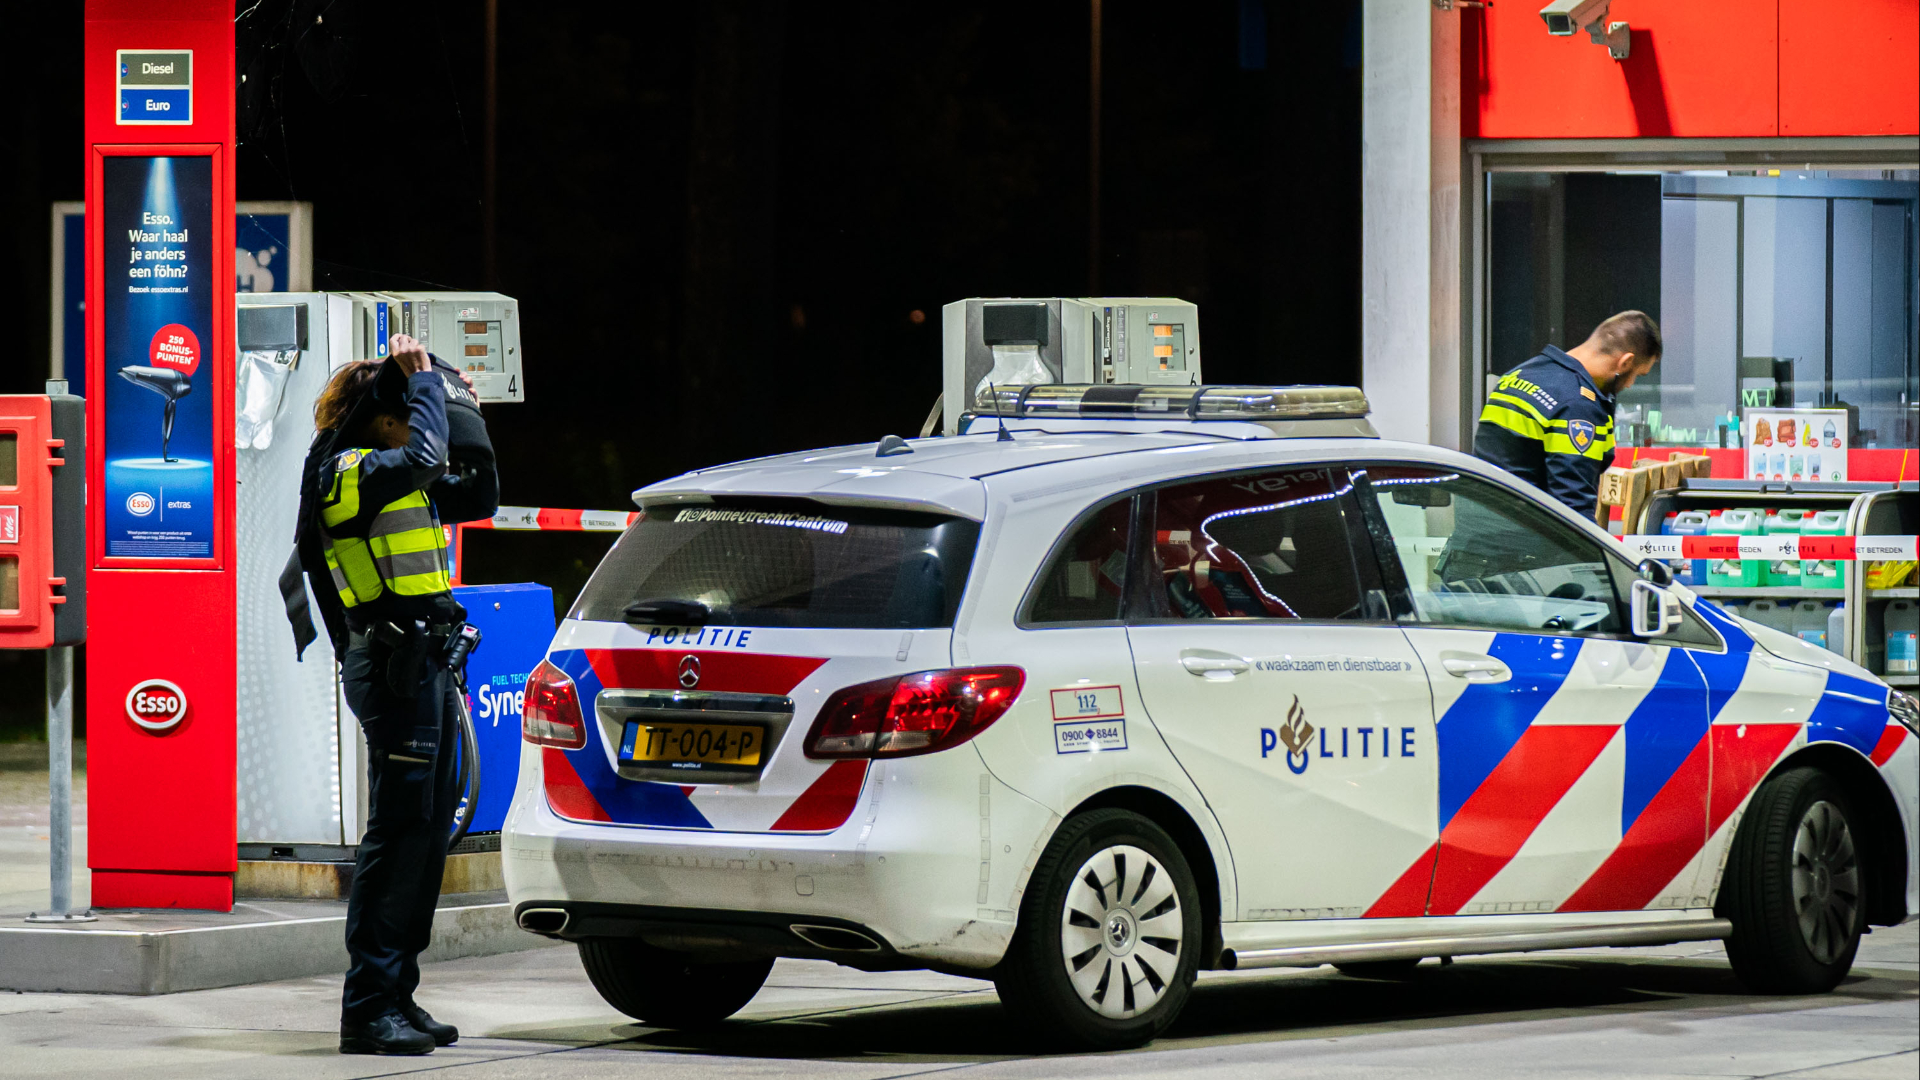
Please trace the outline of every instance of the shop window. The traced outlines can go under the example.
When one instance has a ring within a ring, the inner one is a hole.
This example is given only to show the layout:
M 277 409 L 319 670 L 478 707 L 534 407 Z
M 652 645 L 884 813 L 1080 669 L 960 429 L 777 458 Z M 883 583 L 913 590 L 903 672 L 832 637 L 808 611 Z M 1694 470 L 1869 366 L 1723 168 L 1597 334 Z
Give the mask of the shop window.
M 1853 447 L 1904 447 L 1920 443 L 1920 273 L 1916 269 L 1916 204 L 1920 202 L 1920 172 L 1905 170 L 1766 172 L 1587 173 L 1495 172 L 1488 176 L 1485 376 L 1504 374 L 1549 343 L 1570 349 L 1612 312 L 1645 310 L 1661 324 L 1666 347 L 1660 365 L 1619 397 L 1622 445 L 1739 446 L 1741 408 L 1849 408 Z

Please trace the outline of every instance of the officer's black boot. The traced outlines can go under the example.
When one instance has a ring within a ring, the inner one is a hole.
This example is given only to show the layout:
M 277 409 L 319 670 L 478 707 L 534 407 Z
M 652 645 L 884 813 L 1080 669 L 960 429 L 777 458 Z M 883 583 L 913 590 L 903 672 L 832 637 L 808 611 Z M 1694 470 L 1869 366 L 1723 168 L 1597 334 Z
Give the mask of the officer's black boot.
M 339 1049 L 342 1054 L 421 1055 L 432 1053 L 436 1045 L 433 1037 L 418 1030 L 398 1010 L 391 1010 L 370 1021 L 342 1021 Z
M 435 1020 L 426 1010 L 409 1000 L 404 1002 L 399 1006 L 399 1010 L 413 1028 L 431 1037 L 436 1046 L 449 1046 L 457 1041 L 459 1034 L 456 1026 Z

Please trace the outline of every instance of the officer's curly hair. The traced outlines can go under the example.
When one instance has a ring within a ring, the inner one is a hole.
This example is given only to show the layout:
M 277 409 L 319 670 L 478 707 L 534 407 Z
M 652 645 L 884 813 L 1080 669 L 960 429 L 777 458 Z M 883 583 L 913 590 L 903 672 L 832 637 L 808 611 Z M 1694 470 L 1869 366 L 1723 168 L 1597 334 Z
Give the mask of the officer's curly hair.
M 355 406 L 372 387 L 382 362 L 374 360 L 352 361 L 338 370 L 314 403 L 315 427 L 320 430 L 339 430 L 346 422 Z

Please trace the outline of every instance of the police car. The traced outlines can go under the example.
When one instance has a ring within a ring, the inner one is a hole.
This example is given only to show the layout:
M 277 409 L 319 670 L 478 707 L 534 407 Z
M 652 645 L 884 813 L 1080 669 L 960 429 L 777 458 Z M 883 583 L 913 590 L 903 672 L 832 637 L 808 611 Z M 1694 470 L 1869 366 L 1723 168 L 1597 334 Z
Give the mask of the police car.
M 1916 714 L 1914 702 L 1833 653 L 1719 611 L 1528 485 L 1463 454 L 1376 439 L 1357 389 L 1048 386 L 1002 390 L 954 436 L 839 447 L 706 469 L 638 490 L 642 513 L 598 567 L 524 691 L 524 756 L 504 841 L 507 886 L 520 927 L 577 944 L 589 977 L 612 1006 L 656 1026 L 712 1023 L 752 999 L 777 957 L 823 958 L 871 970 L 923 968 L 994 979 L 1010 1014 L 1065 1045 L 1138 1045 L 1173 1022 L 1199 970 L 1329 964 L 1389 976 L 1431 957 L 1724 938 L 1736 973 L 1758 992 L 1824 992 L 1846 973 L 1868 926 L 1898 924 L 1915 912 Z

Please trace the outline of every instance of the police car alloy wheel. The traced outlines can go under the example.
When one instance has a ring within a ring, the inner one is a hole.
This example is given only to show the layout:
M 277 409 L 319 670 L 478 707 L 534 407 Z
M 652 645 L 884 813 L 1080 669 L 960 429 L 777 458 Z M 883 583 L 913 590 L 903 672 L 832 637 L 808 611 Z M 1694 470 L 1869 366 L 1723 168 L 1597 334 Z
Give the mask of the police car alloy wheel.
M 1733 923 L 1733 936 L 1727 940 L 1728 955 L 1736 973 L 1752 990 L 1775 993 L 1827 992 L 1837 985 L 1851 967 L 1863 929 L 1867 884 L 1846 796 L 1832 776 L 1812 767 L 1787 770 L 1766 782 L 1755 795 L 1740 826 L 1722 886 L 1720 912 Z
M 1124 810 L 1099 810 L 1074 819 L 1062 827 L 1035 868 L 1022 907 L 1016 941 L 995 977 L 1008 1012 L 1030 1025 L 1049 1043 L 1081 1048 L 1110 1048 L 1140 1045 L 1166 1030 L 1184 1005 L 1195 977 L 1202 919 L 1197 890 L 1184 857 L 1164 831 L 1144 817 Z
M 746 1005 L 762 987 L 772 967 L 773 958 L 717 963 L 697 963 L 682 954 L 656 948 L 636 939 L 587 939 L 577 943 L 582 963 L 594 987 L 609 1004 L 630 1017 L 655 1027 L 692 1028 L 720 1022 Z

